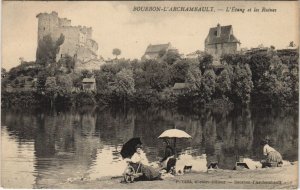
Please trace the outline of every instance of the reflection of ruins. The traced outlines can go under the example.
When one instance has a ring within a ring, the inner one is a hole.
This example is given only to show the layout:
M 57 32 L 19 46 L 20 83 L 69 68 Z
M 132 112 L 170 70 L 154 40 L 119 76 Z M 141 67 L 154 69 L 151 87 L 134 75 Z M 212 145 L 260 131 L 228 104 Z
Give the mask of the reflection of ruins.
M 194 139 L 177 140 L 177 152 L 185 151 L 194 156 L 207 154 L 207 163 L 218 162 L 221 169 L 232 169 L 239 156 L 260 160 L 262 153 L 262 148 L 259 143 L 261 139 L 267 136 L 271 139 L 273 146 L 282 153 L 284 159 L 297 160 L 298 124 L 298 113 L 294 110 L 253 110 L 246 109 L 238 110 L 217 110 L 203 109 L 197 113 L 192 113 L 187 111 L 167 110 L 155 108 L 151 109 L 136 109 L 130 108 L 124 109 L 112 108 L 92 108 L 88 107 L 77 110 L 54 111 L 42 110 L 2 110 L 2 125 L 5 125 L 8 135 L 19 143 L 20 154 L 30 154 L 21 148 L 27 147 L 31 141 L 33 150 L 31 157 L 34 157 L 31 164 L 34 170 L 27 173 L 35 178 L 35 188 L 49 187 L 65 182 L 68 178 L 89 177 L 97 178 L 106 174 L 105 170 L 116 167 L 110 174 L 115 175 L 120 173 L 118 169 L 123 169 L 123 163 L 119 153 L 122 144 L 131 138 L 139 136 L 144 144 L 144 148 L 149 160 L 154 161 L 163 150 L 161 146 L 161 140 L 156 138 L 165 130 L 175 127 L 187 131 Z

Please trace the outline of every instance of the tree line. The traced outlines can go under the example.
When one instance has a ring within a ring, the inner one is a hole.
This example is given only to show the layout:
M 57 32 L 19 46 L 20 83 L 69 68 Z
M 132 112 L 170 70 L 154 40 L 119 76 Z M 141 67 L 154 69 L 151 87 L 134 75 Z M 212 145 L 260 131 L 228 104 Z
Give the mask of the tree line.
M 56 62 L 56 54 L 59 50 L 59 45 L 63 43 L 64 37 L 62 36 L 54 43 L 50 36 L 45 36 L 43 42 L 40 42 L 37 52 L 37 59 L 35 63 L 24 63 L 10 70 L 2 80 L 2 98 L 3 105 L 16 104 L 26 97 L 30 104 L 65 104 L 76 105 L 99 104 L 118 104 L 180 106 L 227 105 L 233 105 L 242 106 L 252 104 L 263 106 L 293 106 L 298 104 L 299 89 L 298 66 L 299 54 L 294 52 L 280 54 L 273 48 L 268 51 L 249 54 L 231 54 L 223 55 L 220 59 L 221 67 L 216 67 L 213 63 L 213 56 L 205 54 L 195 59 L 182 58 L 177 52 L 169 52 L 155 60 L 138 60 L 116 59 L 101 66 L 99 70 L 92 71 L 84 70 L 79 73 L 74 72 L 75 60 L 71 57 L 65 57 Z M 25 76 L 27 81 L 37 77 L 37 90 L 32 92 L 17 92 L 11 93 L 4 91 L 8 84 L 12 86 L 19 86 Z M 77 88 L 80 90 L 82 78 L 95 77 L 97 90 L 95 92 L 73 91 Z M 174 83 L 185 83 L 184 91 L 177 93 L 173 90 Z M 114 52 L 117 56 L 121 52 Z

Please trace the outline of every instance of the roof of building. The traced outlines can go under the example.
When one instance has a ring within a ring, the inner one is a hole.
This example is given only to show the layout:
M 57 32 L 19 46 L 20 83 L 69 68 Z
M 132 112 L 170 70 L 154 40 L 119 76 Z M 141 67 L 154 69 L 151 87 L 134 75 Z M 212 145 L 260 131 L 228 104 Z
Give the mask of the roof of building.
M 209 44 L 227 43 L 232 43 L 232 42 L 236 43 L 240 43 L 238 39 L 233 35 L 232 30 L 232 25 L 227 25 L 229 26 L 219 26 L 221 28 L 221 32 L 219 38 L 217 35 L 217 31 L 218 25 L 217 27 L 210 28 L 209 33 L 206 39 L 206 43 Z
M 95 78 L 85 78 L 81 81 L 84 83 L 95 83 Z
M 162 44 L 150 45 L 152 44 L 148 45 L 148 46 L 145 53 L 158 53 L 163 50 L 168 50 L 166 49 L 170 48 L 171 44 L 169 43 L 167 44 Z
M 186 89 L 188 88 L 188 83 L 175 83 L 173 89 L 173 90 Z

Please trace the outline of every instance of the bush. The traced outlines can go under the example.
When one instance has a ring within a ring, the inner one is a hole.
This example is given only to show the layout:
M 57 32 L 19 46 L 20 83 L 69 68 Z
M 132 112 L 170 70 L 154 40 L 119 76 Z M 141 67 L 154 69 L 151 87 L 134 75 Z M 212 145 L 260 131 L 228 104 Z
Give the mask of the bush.
M 12 92 L 7 92 L 3 91 L 1 97 L 1 103 L 2 107 L 18 106 L 23 107 L 29 107 L 35 105 L 40 104 L 42 100 L 38 96 L 35 92 L 28 91 Z
M 94 94 L 93 93 L 85 92 L 81 92 L 79 93 L 73 93 L 72 96 L 72 101 L 75 106 L 94 105 L 96 104 L 96 102 L 94 96 Z

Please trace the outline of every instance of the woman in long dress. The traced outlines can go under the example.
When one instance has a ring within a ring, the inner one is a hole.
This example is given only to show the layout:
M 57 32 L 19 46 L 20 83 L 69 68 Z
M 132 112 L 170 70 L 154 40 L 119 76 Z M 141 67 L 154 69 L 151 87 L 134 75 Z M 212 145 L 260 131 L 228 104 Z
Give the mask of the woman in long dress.
M 141 171 L 143 174 L 146 180 L 151 180 L 160 179 L 161 175 L 157 169 L 147 165 L 149 164 L 147 159 L 143 151 L 142 152 L 142 148 L 139 144 L 136 148 L 136 151 L 131 158 L 131 162 L 133 163 L 140 164 Z
M 263 151 L 263 155 L 267 157 L 266 160 L 267 163 L 276 162 L 280 164 L 281 162 L 282 164 L 282 158 L 281 154 L 268 144 L 268 140 L 263 140 L 262 143 L 263 146 L 264 144 Z
M 176 163 L 176 159 L 174 157 L 174 150 L 170 145 L 169 141 L 165 139 L 164 138 L 163 142 L 165 149 L 164 153 L 164 157 L 160 160 L 160 164 L 162 168 L 162 169 L 166 169 L 166 170 L 168 173 L 172 166 L 173 167 L 174 167 Z

